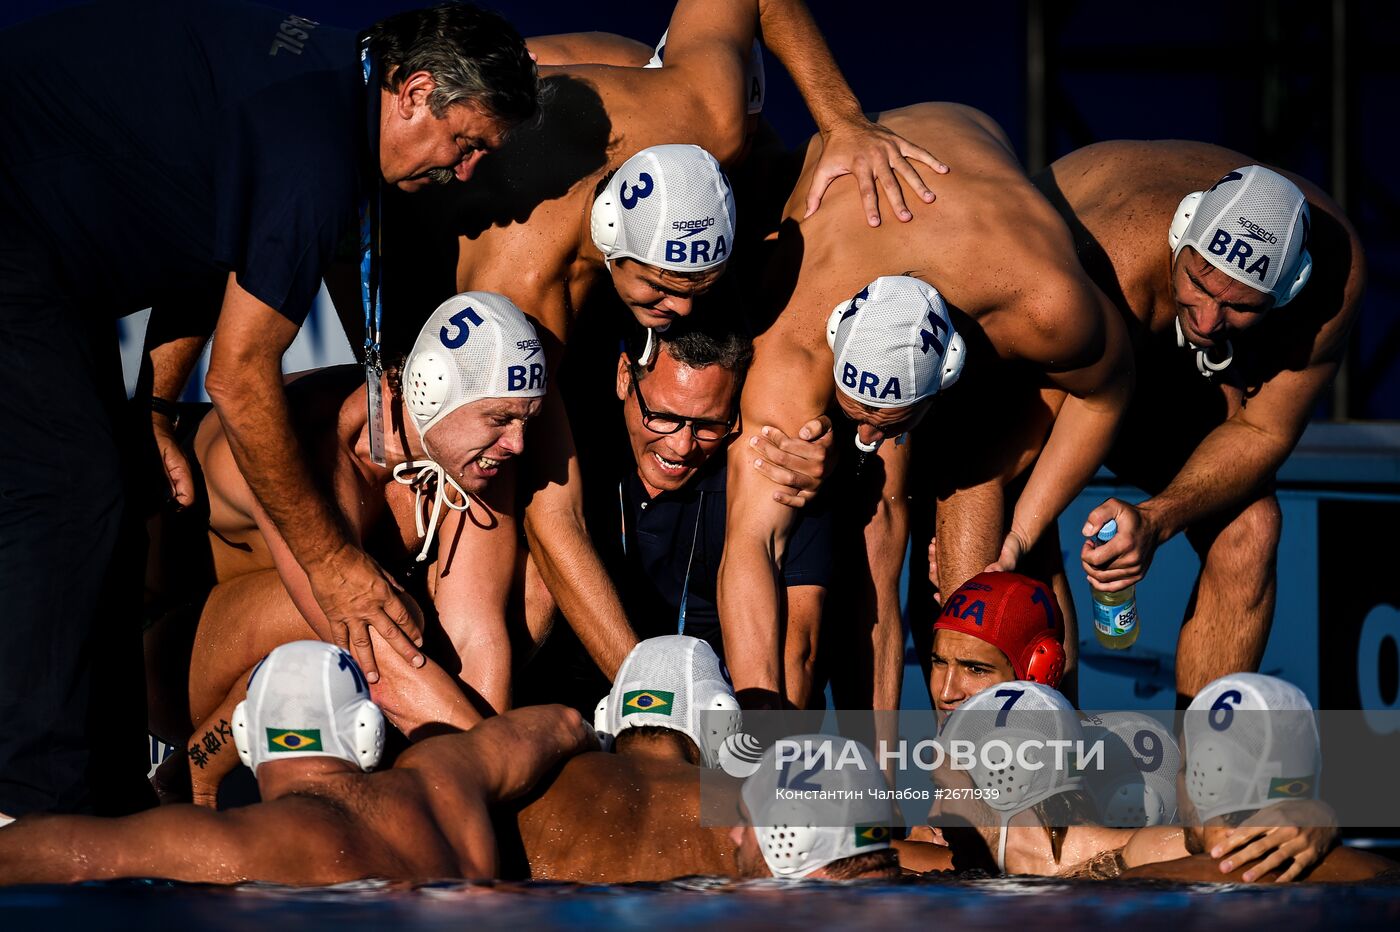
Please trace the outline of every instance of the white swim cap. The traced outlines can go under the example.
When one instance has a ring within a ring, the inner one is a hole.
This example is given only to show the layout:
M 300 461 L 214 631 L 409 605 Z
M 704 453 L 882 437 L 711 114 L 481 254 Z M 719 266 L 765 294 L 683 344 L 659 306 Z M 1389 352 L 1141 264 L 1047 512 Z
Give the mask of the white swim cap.
M 1187 195 L 1179 205 L 1168 234 L 1174 258 L 1189 244 L 1210 264 L 1232 278 L 1274 297 L 1274 307 L 1286 305 L 1301 291 L 1311 274 L 1312 262 L 1307 246 L 1311 213 L 1304 195 L 1294 183 L 1272 170 L 1253 164 L 1227 173 L 1208 190 Z
M 1091 745 L 1102 740 L 1105 748 L 1104 767 L 1088 767 L 1083 774 L 1083 785 L 1095 803 L 1104 825 L 1115 828 L 1133 828 L 1173 823 L 1177 815 L 1176 780 L 1180 765 L 1180 753 L 1171 732 L 1153 717 L 1141 712 L 1107 712 L 1088 717 L 1083 726 L 1085 740 Z
M 595 709 L 595 730 L 613 740 L 625 729 L 647 726 L 671 729 L 687 736 L 698 746 L 705 768 L 718 767 L 720 750 L 726 739 L 740 730 L 742 719 L 739 704 L 712 648 L 704 640 L 682 635 L 666 635 L 641 641 L 629 654 L 621 666 L 610 693 Z
M 908 276 L 880 276 L 850 299 L 835 307 L 827 322 L 827 341 L 834 354 L 833 371 L 837 388 L 855 401 L 878 408 L 909 407 L 956 383 L 966 355 L 963 339 L 955 330 L 942 296 L 929 284 Z
M 766 95 L 766 78 L 762 44 L 756 37 L 752 44 L 750 56 L 746 64 L 744 76 L 744 85 L 746 97 L 746 114 L 756 115 L 762 112 Z M 669 28 L 655 46 L 653 56 L 644 68 L 659 68 L 663 66 L 666 45 L 669 33 Z
M 975 788 L 987 791 L 986 805 L 1000 814 L 1000 836 L 997 854 L 997 866 L 1004 871 L 1008 822 L 1016 815 L 1053 796 L 1080 789 L 1082 780 L 1076 750 L 1084 738 L 1078 714 L 1059 691 L 1027 680 L 990 685 L 962 702 L 947 718 L 937 739 L 950 760 L 958 759 L 958 742 L 969 742 L 975 759 L 969 773 Z M 1050 742 L 1070 742 L 1058 748 Z M 1032 769 L 1024 764 L 1040 765 Z
M 881 797 L 889 788 L 871 750 L 853 739 L 821 734 L 809 734 L 782 739 L 764 753 L 756 771 L 742 784 L 741 794 L 766 864 L 775 877 L 799 879 L 844 858 L 890 847 L 891 806 Z
M 1279 678 L 1253 673 L 1236 673 L 1217 679 L 1205 687 L 1189 705 L 1184 721 L 1184 746 L 1187 792 L 1202 823 L 1224 814 L 1263 808 L 1289 799 L 1316 798 L 1321 768 L 1320 742 L 1313 707 L 1299 688 Z
M 424 325 L 403 368 L 402 383 L 405 407 L 426 451 L 428 431 L 454 411 L 484 398 L 533 398 L 545 395 L 548 375 L 542 347 L 532 322 L 508 297 L 490 292 L 467 292 L 453 296 L 435 309 Z M 394 479 L 415 489 L 415 527 L 425 541 L 415 561 L 426 561 L 444 506 L 456 511 L 469 510 L 468 493 L 428 451 L 429 459 L 401 463 L 393 469 Z M 425 527 L 421 503 L 431 476 L 434 481 L 434 499 L 429 523 Z M 458 495 L 454 502 L 447 494 L 449 487 Z
M 402 379 L 405 404 L 422 440 L 440 420 L 459 408 L 485 398 L 536 398 L 546 394 L 547 374 L 543 351 L 533 324 L 514 303 L 503 295 L 487 292 L 467 292 L 450 297 L 435 309 L 424 325 L 405 364 Z
M 370 698 L 369 688 L 357 664 L 344 650 L 325 642 L 305 640 L 288 643 L 275 648 L 254 670 L 249 679 L 247 697 L 235 707 L 232 723 L 235 743 L 241 761 L 256 773 L 259 766 L 269 761 L 309 757 L 334 757 L 369 772 L 380 762 L 385 736 L 384 718 L 378 706 Z
M 697 272 L 721 266 L 728 260 L 734 246 L 735 204 L 730 185 L 717 161 L 706 151 L 694 145 L 661 145 L 642 150 L 622 164 L 594 200 L 590 225 L 593 242 L 608 261 L 628 257 L 649 265 L 677 272 Z

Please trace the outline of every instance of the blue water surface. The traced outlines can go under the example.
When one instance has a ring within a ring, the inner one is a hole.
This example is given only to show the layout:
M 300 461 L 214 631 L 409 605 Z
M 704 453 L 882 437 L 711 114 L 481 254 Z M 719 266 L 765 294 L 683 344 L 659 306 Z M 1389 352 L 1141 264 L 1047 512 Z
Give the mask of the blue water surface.
M 258 884 L 224 888 L 147 880 L 0 889 L 0 929 L 198 930 L 373 929 L 429 930 L 498 928 L 733 929 L 860 927 L 951 929 L 1094 929 L 1133 931 L 1211 929 L 1400 928 L 1400 885 L 1325 886 L 1321 885 L 1253 886 L 1071 881 L 1032 878 L 844 884 L 760 882 L 738 883 L 700 879 L 648 885 L 586 886 L 565 884 L 451 883 L 408 885 L 365 882 L 311 890 Z

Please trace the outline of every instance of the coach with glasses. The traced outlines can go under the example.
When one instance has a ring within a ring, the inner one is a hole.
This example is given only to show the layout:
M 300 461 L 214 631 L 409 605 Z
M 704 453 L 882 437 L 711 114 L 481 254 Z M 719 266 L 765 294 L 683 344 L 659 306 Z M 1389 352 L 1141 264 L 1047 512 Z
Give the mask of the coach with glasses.
M 681 633 L 707 640 L 724 657 L 715 591 L 726 526 L 726 456 L 714 456 L 737 440 L 738 396 L 753 351 L 749 339 L 719 324 L 700 323 L 675 334 L 663 335 L 654 365 L 642 369 L 627 351 L 619 355 L 616 386 L 635 467 L 618 481 L 614 491 L 621 535 L 594 534 L 640 638 Z M 809 684 L 824 596 L 831 566 L 831 522 L 818 501 L 806 506 L 782 571 L 786 596 L 785 667 L 797 693 L 787 698 L 796 704 L 806 704 L 805 684 Z M 797 470 L 821 473 L 828 446 L 795 439 L 789 443 Z M 815 437 L 825 425 L 809 425 Z M 774 475 L 785 486 L 790 476 Z

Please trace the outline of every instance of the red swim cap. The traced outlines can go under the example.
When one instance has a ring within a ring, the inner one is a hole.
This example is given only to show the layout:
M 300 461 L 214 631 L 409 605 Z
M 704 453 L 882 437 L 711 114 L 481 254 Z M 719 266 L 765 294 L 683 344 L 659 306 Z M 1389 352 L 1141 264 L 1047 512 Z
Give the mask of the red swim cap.
M 1050 588 L 1038 581 L 1015 572 L 980 573 L 962 585 L 945 603 L 944 610 L 933 628 L 952 630 L 978 638 L 995 646 L 1008 658 L 1018 679 L 1029 680 L 1056 687 L 1064 670 L 1065 656 L 1063 648 L 1064 622 L 1057 600 Z

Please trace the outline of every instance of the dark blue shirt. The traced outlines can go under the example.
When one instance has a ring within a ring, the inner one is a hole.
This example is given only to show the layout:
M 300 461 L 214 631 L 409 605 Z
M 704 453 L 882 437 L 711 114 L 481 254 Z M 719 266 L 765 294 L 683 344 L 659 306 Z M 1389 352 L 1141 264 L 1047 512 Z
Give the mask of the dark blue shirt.
M 723 658 L 716 594 L 726 526 L 726 457 L 721 450 L 682 489 L 649 497 L 634 468 L 630 470 L 619 491 L 625 552 L 620 566 L 611 568 L 629 617 L 642 638 L 678 632 L 684 593 L 684 633 L 707 640 Z M 818 499 L 805 507 L 790 538 L 782 573 L 785 586 L 827 586 L 832 562 L 831 516 Z
M 245 290 L 299 324 L 319 290 L 323 268 L 346 237 L 356 237 L 362 159 L 367 150 L 362 84 L 354 33 L 302 20 L 275 9 L 238 3 L 142 0 L 65 9 L 0 33 L 0 98 L 5 101 L 5 127 L 0 133 L 0 223 L 24 226 L 51 255 L 57 289 L 90 312 L 114 318 L 208 285 L 232 270 Z

